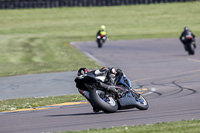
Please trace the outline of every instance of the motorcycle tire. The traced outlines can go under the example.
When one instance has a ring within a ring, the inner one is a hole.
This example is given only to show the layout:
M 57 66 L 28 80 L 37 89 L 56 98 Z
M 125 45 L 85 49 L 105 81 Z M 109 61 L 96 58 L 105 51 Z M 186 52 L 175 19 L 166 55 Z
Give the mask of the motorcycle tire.
M 98 48 L 101 48 L 103 44 L 103 40 L 101 39 L 99 39 L 98 42 Z
M 109 98 L 109 101 L 104 99 L 105 98 L 101 98 L 100 95 L 100 93 L 101 91 L 94 89 L 91 90 L 89 95 L 90 99 L 95 106 L 100 109 L 106 113 L 112 113 L 116 112 L 118 108 L 118 104 L 116 100 L 115 102 L 115 99 L 111 97 L 107 97 L 108 100 Z
M 147 110 L 149 107 L 149 105 L 146 99 L 141 95 L 140 96 L 140 97 L 136 99 L 136 108 L 140 110 Z
M 190 55 L 194 55 L 195 53 L 194 49 L 195 49 L 193 44 L 190 44 L 188 50 L 188 54 Z

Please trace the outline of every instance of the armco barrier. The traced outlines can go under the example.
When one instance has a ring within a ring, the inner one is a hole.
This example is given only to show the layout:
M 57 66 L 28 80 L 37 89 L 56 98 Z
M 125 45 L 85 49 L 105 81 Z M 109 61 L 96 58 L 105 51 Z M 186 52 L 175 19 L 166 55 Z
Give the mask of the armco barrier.
M 30 8 L 43 8 L 62 7 L 72 7 L 91 6 L 111 6 L 124 5 L 128 5 L 145 4 L 162 3 L 179 2 L 196 1 L 200 1 L 198 0 L 0 0 L 0 9 L 11 9 Z

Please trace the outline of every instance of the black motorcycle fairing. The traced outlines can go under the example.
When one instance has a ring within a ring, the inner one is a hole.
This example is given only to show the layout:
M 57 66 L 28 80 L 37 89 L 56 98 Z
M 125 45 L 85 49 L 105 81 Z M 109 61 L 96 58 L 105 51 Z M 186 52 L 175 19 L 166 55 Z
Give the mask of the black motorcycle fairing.
M 194 55 L 195 53 L 195 39 L 194 41 L 192 37 L 191 39 L 186 39 L 188 40 L 184 42 L 186 43 L 184 44 L 187 52 L 188 52 L 189 55 Z
M 135 107 L 141 110 L 145 110 L 148 109 L 149 106 L 147 101 L 146 100 L 146 99 L 133 89 L 132 90 L 132 86 L 131 81 L 125 76 L 123 75 L 117 79 L 116 80 L 115 84 L 119 86 L 123 89 L 123 92 L 120 94 L 119 92 L 120 98 L 118 99 L 119 105 L 119 109 L 124 109 L 133 108 Z
M 136 101 L 134 97 L 132 96 L 131 92 L 128 92 L 127 94 L 120 98 L 119 98 L 118 102 L 119 100 L 119 106 L 120 104 L 119 109 L 123 109 L 134 108 L 136 105 Z
M 95 84 L 99 82 L 99 79 L 96 79 L 94 75 L 91 73 L 86 73 L 88 74 L 76 77 L 74 81 L 76 82 L 76 87 L 82 90 L 88 90 L 89 92 L 88 88 L 89 89 L 87 85 L 86 87 L 86 84 L 91 85 L 91 84 Z

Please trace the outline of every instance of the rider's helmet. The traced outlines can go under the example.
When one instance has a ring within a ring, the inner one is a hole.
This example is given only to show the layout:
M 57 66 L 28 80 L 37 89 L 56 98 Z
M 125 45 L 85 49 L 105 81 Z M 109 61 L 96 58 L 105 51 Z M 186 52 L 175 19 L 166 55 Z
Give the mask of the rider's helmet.
M 105 25 L 101 25 L 100 29 L 101 31 L 105 31 L 106 29 Z
M 117 72 L 115 68 L 113 66 L 110 70 L 111 74 L 117 75 L 116 74 Z
M 89 72 L 89 69 L 88 69 L 84 67 L 82 69 L 81 67 L 78 71 L 77 76 L 83 75 Z
M 188 31 L 190 29 L 188 27 L 184 27 L 184 31 Z

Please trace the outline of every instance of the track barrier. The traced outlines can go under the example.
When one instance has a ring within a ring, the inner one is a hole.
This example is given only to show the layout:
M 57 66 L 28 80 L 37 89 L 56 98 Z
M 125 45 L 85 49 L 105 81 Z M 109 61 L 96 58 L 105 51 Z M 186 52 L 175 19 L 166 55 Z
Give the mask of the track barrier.
M 148 4 L 150 4 L 166 3 L 179 2 L 183 2 L 196 1 L 200 1 L 198 0 L 0 0 L 0 9 L 15 9 L 34 8 L 45 8 L 64 7 L 83 7 L 102 6 L 112 6 L 129 5 Z

